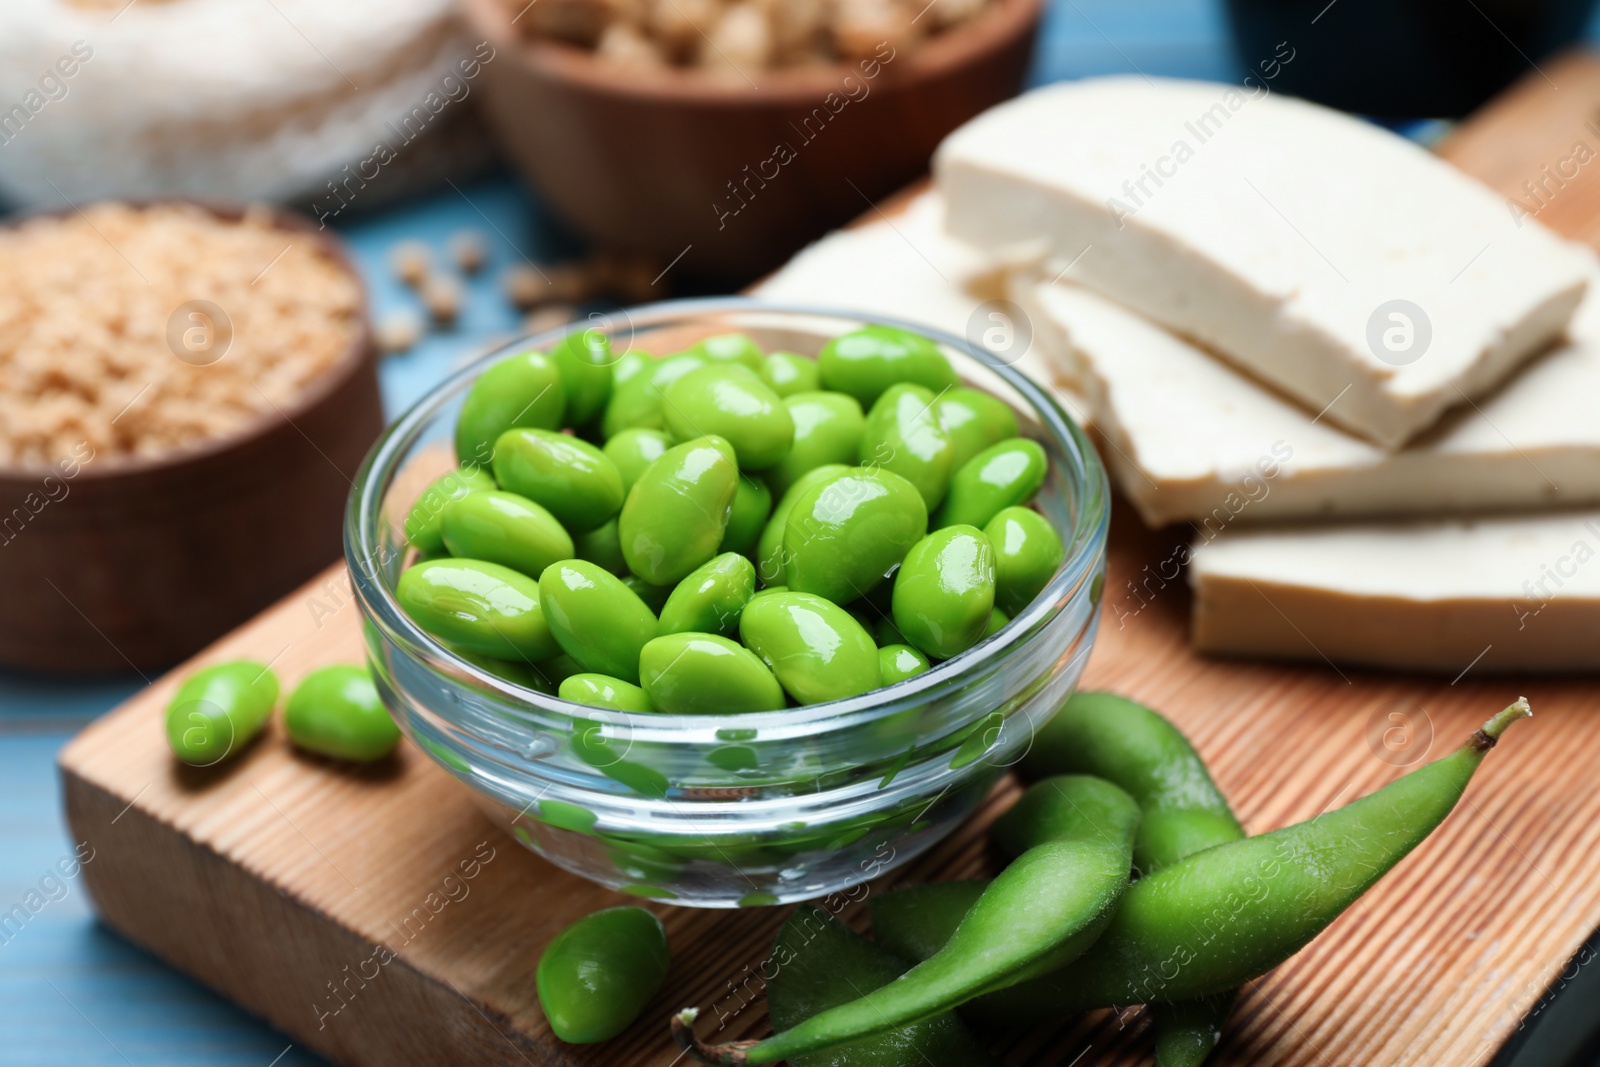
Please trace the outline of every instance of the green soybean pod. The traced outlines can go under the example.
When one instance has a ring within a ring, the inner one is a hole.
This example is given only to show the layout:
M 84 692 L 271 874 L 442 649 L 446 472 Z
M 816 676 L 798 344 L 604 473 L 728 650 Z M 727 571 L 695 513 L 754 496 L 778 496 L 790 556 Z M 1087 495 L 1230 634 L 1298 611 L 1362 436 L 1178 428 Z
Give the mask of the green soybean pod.
M 954 467 L 955 445 L 939 426 L 931 409 L 935 396 L 932 391 L 917 385 L 901 384 L 886 389 L 868 413 L 858 452 L 861 465 L 889 470 L 905 478 L 918 489 L 930 514 L 940 504 L 949 488 Z
M 571 435 L 539 429 L 511 429 L 495 443 L 494 475 L 501 487 L 544 506 L 567 530 L 580 533 L 595 529 L 616 515 L 624 500 L 622 477 L 615 464 L 594 446 Z
M 566 397 L 561 376 L 555 362 L 543 354 L 529 351 L 501 360 L 488 368 L 477 378 L 464 401 L 456 423 L 455 444 L 459 461 L 487 465 L 493 460 L 493 450 L 502 433 L 517 427 L 553 429 L 561 426 L 566 409 Z
M 1009 405 L 992 394 L 967 387 L 959 387 L 943 393 L 934 404 L 933 410 L 937 422 L 955 444 L 954 468 L 958 469 L 985 448 L 1018 436 L 1018 425 L 1015 413 Z
M 842 464 L 828 464 L 805 473 L 781 495 L 764 527 L 756 547 L 757 577 L 763 585 L 770 587 L 783 581 L 786 562 L 783 543 L 787 520 L 796 502 L 810 489 L 852 469 Z
M 948 494 L 932 520 L 934 528 L 962 524 L 983 528 L 1003 509 L 1024 504 L 1033 499 L 1048 473 L 1048 460 L 1043 449 L 1036 441 L 1018 437 L 989 447 L 958 469 L 950 481 Z
M 784 526 L 783 545 L 785 583 L 791 590 L 814 593 L 836 603 L 846 603 L 869 594 L 927 531 L 927 513 L 917 488 L 895 473 L 881 469 L 852 468 L 809 489 L 795 503 Z
M 689 351 L 702 355 L 710 361 L 722 363 L 736 363 L 754 371 L 759 371 L 764 363 L 765 356 L 758 344 L 744 332 L 728 332 L 707 337 L 691 347 Z
M 450 555 L 502 564 L 536 579 L 550 563 L 574 556 L 573 539 L 551 513 L 535 502 L 515 494 L 496 490 L 471 493 L 452 502 L 444 515 L 443 538 Z
M 907 644 L 892 644 L 879 648 L 880 673 L 883 685 L 887 686 L 906 680 L 930 669 L 931 663 L 924 654 Z
M 570 559 L 548 567 L 538 582 L 539 598 L 555 642 L 585 672 L 605 674 L 636 684 L 639 679 L 639 657 L 641 649 L 656 635 L 657 619 L 643 600 L 620 579 L 594 563 Z
M 758 374 L 781 398 L 804 392 L 817 391 L 820 387 L 820 374 L 816 361 L 794 353 L 779 351 L 766 355 Z
M 535 975 L 539 1001 L 554 1034 L 566 1043 L 599 1043 L 617 1036 L 637 1018 L 664 982 L 671 962 L 665 929 L 654 915 L 640 907 L 618 907 L 595 912 L 566 927 L 551 940 L 540 957 Z
M 729 443 L 715 437 L 701 437 L 674 447 L 645 470 L 630 491 L 619 518 L 619 534 L 625 560 L 633 573 L 655 585 L 673 585 L 716 554 L 725 532 L 740 477 L 734 453 Z
M 627 574 L 627 566 L 622 554 L 617 519 L 612 519 L 596 529 L 573 536 L 574 557 L 597 564 L 613 574 L 620 576 Z
M 820 596 L 792 591 L 764 596 L 747 604 L 739 621 L 740 640 L 766 664 L 789 695 L 802 705 L 846 698 L 878 688 L 882 684 L 877 646 L 861 624 L 845 610 Z
M 895 625 L 911 644 L 933 658 L 948 659 L 982 640 L 993 611 L 996 584 L 994 550 L 981 530 L 962 525 L 934 531 L 910 548 L 896 576 L 892 602 Z
M 574 426 L 586 426 L 603 413 L 610 396 L 613 383 L 613 369 L 616 359 L 609 336 L 595 328 L 585 328 L 569 334 L 551 348 L 550 355 L 559 373 L 565 396 L 566 422 Z
M 766 473 L 767 482 L 780 497 L 806 473 L 819 467 L 832 464 L 854 465 L 858 456 L 866 420 L 859 403 L 847 394 L 832 392 L 795 393 L 782 401 L 790 413 L 794 427 L 793 443 L 787 454 Z
M 443 641 L 498 659 L 534 662 L 556 656 L 560 651 L 541 607 L 538 581 L 500 564 L 474 560 L 440 559 L 416 564 L 402 573 L 396 586 L 396 599 L 417 626 Z
M 624 491 L 629 490 L 642 472 L 672 446 L 672 438 L 662 430 L 634 427 L 619 432 L 606 441 L 602 451 L 614 463 L 622 477 Z
M 663 635 L 687 632 L 712 633 L 727 637 L 737 633 L 741 614 L 755 592 L 755 567 L 747 558 L 732 552 L 727 552 L 715 557 L 685 577 L 672 591 L 660 613 L 658 634 Z
M 681 441 L 710 435 L 719 437 L 731 444 L 741 469 L 758 472 L 774 465 L 789 451 L 794 435 L 794 422 L 782 399 L 742 364 L 713 364 L 689 372 L 668 387 L 661 400 L 665 427 Z
M 678 633 L 655 638 L 646 645 L 638 657 L 641 683 L 657 710 L 677 714 L 727 714 L 779 710 L 785 707 L 784 693 L 776 678 L 753 652 L 728 639 L 708 633 Z
M 492 476 L 482 468 L 474 466 L 457 468 L 435 480 L 424 490 L 408 513 L 403 526 L 408 541 L 423 555 L 437 555 L 445 551 L 443 536 L 443 515 L 452 502 L 472 492 L 497 489 L 497 485 Z
M 574 703 L 632 713 L 649 713 L 655 710 L 644 690 L 638 686 L 618 678 L 596 673 L 577 673 L 560 681 L 558 692 L 560 698 Z
M 368 668 L 354 665 L 333 665 L 311 672 L 294 689 L 286 702 L 284 724 L 292 742 L 303 749 L 326 756 L 359 762 L 372 762 L 388 756 L 399 742 L 400 732 L 383 704 Z
M 995 551 L 996 563 L 996 606 L 1014 616 L 1034 600 L 1049 582 L 1061 565 L 1065 555 L 1065 550 L 1059 535 L 1046 518 L 1026 507 L 1008 507 L 1000 510 L 983 528 Z
M 632 427 L 663 428 L 662 395 L 679 377 L 707 364 L 707 357 L 698 353 L 686 352 L 665 357 L 632 376 L 625 384 L 615 389 L 604 414 L 602 432 L 607 440 L 626 429 Z
M 819 351 L 818 362 L 823 388 L 851 394 L 865 407 L 872 405 L 886 389 L 898 383 L 911 383 L 936 391 L 955 387 L 960 382 L 945 356 L 932 341 L 920 335 L 891 326 L 871 325 L 831 340 Z
M 772 511 L 772 492 L 764 480 L 741 473 L 725 531 L 718 552 L 735 552 L 747 555 L 754 549 Z
M 263 728 L 279 695 L 278 678 L 266 664 L 242 660 L 211 665 L 192 674 L 179 686 L 166 710 L 165 726 L 170 748 L 180 761 L 195 766 L 209 766 L 223 762 L 243 749 Z

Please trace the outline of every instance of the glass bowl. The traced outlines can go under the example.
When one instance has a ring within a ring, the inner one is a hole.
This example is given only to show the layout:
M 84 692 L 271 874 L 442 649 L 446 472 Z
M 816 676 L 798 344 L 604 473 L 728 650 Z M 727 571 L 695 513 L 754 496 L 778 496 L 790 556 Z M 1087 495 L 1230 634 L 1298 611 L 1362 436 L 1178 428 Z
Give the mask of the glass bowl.
M 388 708 L 407 737 L 471 790 L 494 820 L 523 844 L 559 866 L 616 890 L 691 906 L 726 907 L 786 903 L 835 892 L 886 872 L 927 849 L 966 818 L 1076 684 L 1094 639 L 1104 571 L 1109 507 L 1106 473 L 1087 438 L 1048 393 L 994 356 L 952 336 L 900 321 L 735 298 L 654 304 L 515 342 L 461 370 L 419 402 L 379 440 L 354 484 L 345 527 L 346 556 L 363 611 L 372 671 Z M 623 713 L 577 705 L 498 677 L 451 651 L 411 622 L 393 597 L 398 576 L 412 556 L 400 524 L 425 485 L 454 464 L 451 435 L 464 395 L 486 366 L 516 351 L 549 346 L 576 327 L 607 333 L 619 357 L 632 348 L 668 354 L 711 334 L 741 329 L 767 349 L 814 355 L 827 340 L 870 322 L 899 326 L 932 338 L 968 383 L 1000 396 L 1017 410 L 1021 431 L 1046 448 L 1052 468 L 1035 504 L 1062 534 L 1066 560 L 1041 595 L 998 633 L 913 679 L 851 698 L 775 712 L 695 716 Z

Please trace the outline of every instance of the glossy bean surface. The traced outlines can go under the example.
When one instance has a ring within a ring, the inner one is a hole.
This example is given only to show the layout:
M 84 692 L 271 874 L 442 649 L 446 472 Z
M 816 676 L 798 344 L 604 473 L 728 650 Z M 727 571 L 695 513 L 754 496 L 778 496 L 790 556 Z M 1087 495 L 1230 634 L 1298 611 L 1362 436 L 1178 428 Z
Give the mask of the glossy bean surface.
M 624 498 L 622 477 L 615 464 L 596 447 L 571 435 L 539 429 L 517 429 L 506 432 L 495 444 L 494 475 L 501 488 L 528 498 L 548 510 L 569 532 L 580 533 L 595 529 L 617 515 Z
M 768 666 L 788 694 L 802 705 L 850 697 L 881 686 L 878 650 L 870 635 L 851 614 L 822 597 L 793 590 L 761 597 L 746 605 L 738 625 L 742 642 Z
M 268 719 L 279 694 L 278 678 L 265 663 L 239 660 L 217 664 L 200 669 L 182 682 L 166 709 L 165 726 L 170 748 L 180 761 L 195 766 L 213 766 L 237 755 L 260 731 Z
M 615 1037 L 632 1023 L 660 988 L 671 964 L 665 929 L 654 915 L 640 907 L 618 907 L 595 912 L 566 927 L 547 944 L 538 962 L 535 978 L 540 1004 L 555 1036 L 569 1043 L 596 1043 Z
M 996 584 L 994 552 L 985 534 L 972 526 L 952 526 L 932 532 L 909 550 L 896 576 L 892 602 L 895 625 L 910 643 L 931 657 L 947 660 L 983 639 L 993 611 Z
M 673 447 L 646 469 L 630 491 L 619 518 L 619 534 L 624 557 L 633 573 L 655 585 L 673 585 L 717 553 L 729 520 L 739 478 L 735 454 L 727 442 L 715 437 L 701 437 Z
M 537 584 L 549 630 L 560 649 L 586 672 L 606 674 L 634 684 L 639 681 L 639 657 L 641 649 L 656 635 L 657 619 L 647 605 L 620 579 L 595 564 L 579 560 L 567 560 L 549 567 Z
M 551 513 L 537 503 L 516 494 L 496 490 L 471 493 L 451 503 L 444 516 L 443 540 L 450 554 L 456 557 L 499 563 L 536 579 L 551 562 L 574 557 L 573 539 Z
M 398 602 L 420 627 L 437 638 L 481 654 L 502 659 L 534 662 L 552 657 L 560 651 L 546 621 L 540 601 L 538 581 L 503 565 L 475 560 L 441 559 L 418 563 L 402 573 L 395 589 Z
M 366 667 L 354 665 L 332 665 L 310 673 L 294 688 L 285 705 L 284 724 L 291 741 L 299 747 L 321 755 L 358 762 L 376 761 L 390 755 L 400 738 L 400 731 L 391 718 Z

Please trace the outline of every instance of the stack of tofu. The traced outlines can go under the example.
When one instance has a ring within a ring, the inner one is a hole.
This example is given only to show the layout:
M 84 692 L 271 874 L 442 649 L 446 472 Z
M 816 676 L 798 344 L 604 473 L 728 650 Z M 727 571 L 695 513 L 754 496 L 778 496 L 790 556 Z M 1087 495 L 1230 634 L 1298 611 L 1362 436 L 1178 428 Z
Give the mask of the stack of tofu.
M 984 114 L 950 136 L 935 159 L 936 189 L 896 217 L 820 241 L 762 287 L 762 295 L 863 307 L 968 334 L 1001 279 L 1034 338 L 1023 369 L 1063 390 L 1096 434 L 1121 495 L 1151 527 L 1186 523 L 1185 545 L 1126 590 L 1106 589 L 1107 614 L 1132 613 L 1185 569 L 1193 591 L 1192 641 L 1204 652 L 1439 671 L 1600 668 L 1600 292 L 1595 259 L 1410 142 L 1352 117 L 1265 91 L 1202 83 L 1108 77 L 1043 88 Z

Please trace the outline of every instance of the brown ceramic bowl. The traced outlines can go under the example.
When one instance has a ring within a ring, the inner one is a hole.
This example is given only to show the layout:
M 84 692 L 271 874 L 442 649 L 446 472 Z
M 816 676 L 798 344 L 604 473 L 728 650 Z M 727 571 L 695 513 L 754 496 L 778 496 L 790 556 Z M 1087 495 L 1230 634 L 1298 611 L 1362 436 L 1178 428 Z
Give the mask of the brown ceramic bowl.
M 239 434 L 201 447 L 154 459 L 96 457 L 68 477 L 63 470 L 0 469 L 0 516 L 18 527 L 0 539 L 0 666 L 55 673 L 147 672 L 181 661 L 340 558 L 342 514 L 352 479 L 383 424 L 374 342 L 364 314 L 359 334 L 340 362 L 283 411 Z M 284 212 L 279 224 L 299 241 L 316 242 L 359 281 L 359 274 L 341 246 L 306 218 Z M 222 217 L 238 217 L 241 209 L 206 205 Z
M 541 197 L 580 232 L 604 247 L 649 255 L 665 266 L 681 255 L 672 273 L 728 285 L 745 284 L 785 261 L 799 247 L 854 217 L 923 173 L 939 140 L 960 124 L 1020 90 L 1031 55 L 1043 0 L 1001 0 L 977 18 L 883 64 L 871 80 L 855 65 L 753 73 L 756 86 L 715 80 L 700 72 L 622 70 L 568 44 L 520 39 L 502 0 L 463 0 L 473 31 L 497 50 L 482 70 L 487 115 L 504 149 Z

